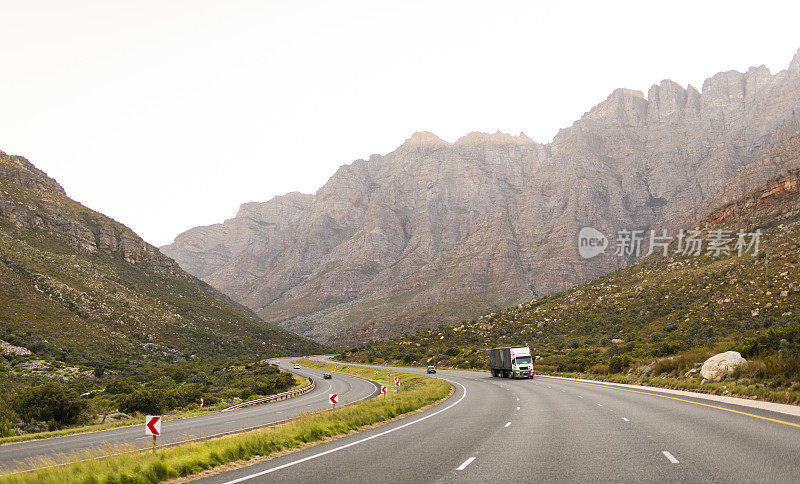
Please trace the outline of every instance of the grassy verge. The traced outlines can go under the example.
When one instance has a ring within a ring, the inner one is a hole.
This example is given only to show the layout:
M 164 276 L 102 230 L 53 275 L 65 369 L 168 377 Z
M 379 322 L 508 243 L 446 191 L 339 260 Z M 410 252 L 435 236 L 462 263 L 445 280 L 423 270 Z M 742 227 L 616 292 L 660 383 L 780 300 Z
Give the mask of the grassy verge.
M 76 455 L 74 461 L 67 465 L 8 475 L 0 476 L 0 483 L 70 483 L 74 482 L 87 483 L 155 483 L 182 476 L 187 476 L 221 465 L 237 461 L 245 461 L 298 447 L 307 443 L 320 442 L 327 438 L 345 434 L 419 409 L 447 397 L 452 389 L 445 381 L 424 376 L 402 373 L 392 373 L 392 379 L 397 375 L 401 382 L 400 391 L 334 410 L 304 414 L 287 423 L 258 430 L 212 440 L 166 448 L 155 453 L 141 452 L 98 458 Z M 301 365 L 361 376 L 361 368 L 352 366 L 347 369 L 309 360 L 300 360 Z M 372 369 L 364 369 L 364 377 L 374 379 L 374 374 Z M 386 370 L 379 377 L 386 379 Z M 45 460 L 37 465 L 48 465 Z
M 74 427 L 53 431 L 32 433 L 0 438 L 0 445 L 21 442 L 61 437 L 72 435 L 95 432 L 124 427 L 142 425 L 144 419 L 144 415 L 134 415 L 129 418 L 110 422 Z M 229 406 L 229 402 L 222 402 L 215 405 L 207 406 L 164 415 L 162 420 L 175 420 L 193 417 L 217 412 Z M 293 375 L 295 385 L 288 390 L 298 389 L 308 385 L 309 381 L 298 375 Z

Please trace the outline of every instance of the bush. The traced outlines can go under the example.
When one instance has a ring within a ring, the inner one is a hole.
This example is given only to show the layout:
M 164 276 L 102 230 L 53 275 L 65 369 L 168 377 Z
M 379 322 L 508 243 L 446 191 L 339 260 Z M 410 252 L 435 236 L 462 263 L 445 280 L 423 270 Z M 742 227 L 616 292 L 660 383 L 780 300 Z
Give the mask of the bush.
M 155 392 L 147 390 L 138 390 L 127 396 L 122 397 L 120 401 L 119 410 L 125 413 L 129 413 L 153 414 L 157 415 L 174 406 L 174 398 L 162 392 Z
M 176 402 L 177 408 L 185 407 L 193 403 L 199 403 L 199 400 L 203 393 L 203 389 L 200 384 L 192 383 L 182 385 L 172 392 L 172 394 Z
M 446 355 L 451 356 L 457 356 L 460 352 L 459 348 L 455 347 L 449 347 L 445 352 Z
M 615 356 L 610 359 L 609 365 L 609 371 L 612 373 L 617 373 L 621 372 L 628 367 L 630 363 L 628 358 L 624 356 Z
M 46 383 L 46 384 L 26 389 L 14 397 L 12 401 L 12 407 L 21 418 L 26 421 L 36 420 L 41 421 L 53 421 L 58 424 L 65 425 L 77 423 L 87 407 L 86 403 L 82 401 L 75 391 L 57 383 Z
M 106 393 L 112 395 L 129 395 L 133 393 L 137 387 L 134 383 L 129 380 L 125 379 L 115 379 L 108 383 L 105 390 Z
M 0 421 L 0 437 L 9 437 L 17 434 L 16 433 L 10 421 L 3 417 Z

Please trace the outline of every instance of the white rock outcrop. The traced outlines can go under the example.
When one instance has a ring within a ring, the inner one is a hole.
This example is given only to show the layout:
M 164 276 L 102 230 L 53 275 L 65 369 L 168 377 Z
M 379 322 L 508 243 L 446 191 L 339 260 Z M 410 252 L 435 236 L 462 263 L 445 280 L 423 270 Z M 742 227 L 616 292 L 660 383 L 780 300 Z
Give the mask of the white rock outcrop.
M 741 356 L 740 352 L 732 351 L 717 354 L 707 359 L 702 366 L 700 372 L 702 377 L 708 380 L 714 381 L 718 381 L 738 366 L 747 362 L 747 360 Z

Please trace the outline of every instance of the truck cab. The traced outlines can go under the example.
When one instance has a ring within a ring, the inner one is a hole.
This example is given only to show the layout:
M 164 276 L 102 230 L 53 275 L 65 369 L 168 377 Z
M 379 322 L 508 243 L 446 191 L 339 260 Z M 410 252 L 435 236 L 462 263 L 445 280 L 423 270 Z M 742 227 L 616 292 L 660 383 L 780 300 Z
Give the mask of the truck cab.
M 530 353 L 530 349 L 527 347 L 517 347 L 511 348 L 512 364 L 512 378 L 533 378 L 534 373 L 532 363 L 532 357 Z

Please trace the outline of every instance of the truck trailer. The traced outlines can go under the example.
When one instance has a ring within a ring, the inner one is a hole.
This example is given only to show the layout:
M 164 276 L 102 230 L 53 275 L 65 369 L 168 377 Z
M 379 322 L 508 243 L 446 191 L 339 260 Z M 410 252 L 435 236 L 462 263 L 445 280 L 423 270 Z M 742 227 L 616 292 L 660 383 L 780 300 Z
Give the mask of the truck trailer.
M 517 347 L 492 348 L 489 355 L 490 370 L 493 377 L 512 378 L 533 378 L 534 372 L 532 365 L 532 357 L 528 346 L 521 346 Z

